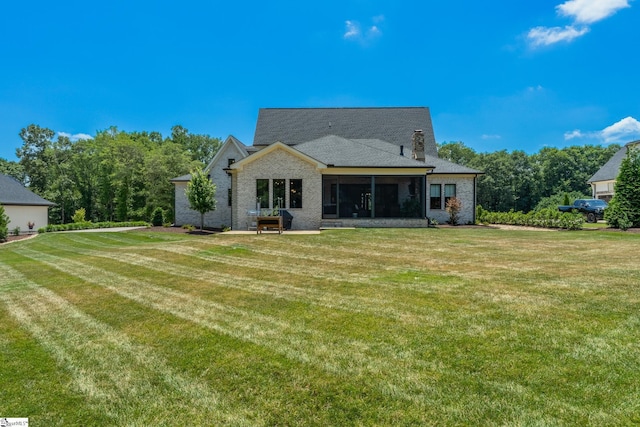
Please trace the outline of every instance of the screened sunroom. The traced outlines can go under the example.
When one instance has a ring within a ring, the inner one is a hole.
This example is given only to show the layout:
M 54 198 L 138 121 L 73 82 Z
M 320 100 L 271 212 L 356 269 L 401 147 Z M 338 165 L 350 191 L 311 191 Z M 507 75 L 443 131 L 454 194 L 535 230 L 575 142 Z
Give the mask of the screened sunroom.
M 322 184 L 323 219 L 348 218 L 425 218 L 425 176 L 347 175 L 324 175 Z

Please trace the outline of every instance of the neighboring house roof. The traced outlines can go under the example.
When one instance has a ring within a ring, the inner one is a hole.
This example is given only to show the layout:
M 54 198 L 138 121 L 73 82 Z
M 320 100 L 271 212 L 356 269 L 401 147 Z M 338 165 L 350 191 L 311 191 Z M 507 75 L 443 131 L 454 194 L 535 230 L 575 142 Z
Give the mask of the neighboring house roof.
M 327 136 L 333 135 L 348 139 L 378 139 L 398 146 L 403 145 L 410 151 L 413 132 L 418 129 L 423 130 L 425 137 L 425 154 L 437 157 L 437 149 L 430 114 L 428 107 L 394 107 L 390 108 L 260 108 L 253 142 L 253 146 L 265 146 L 278 141 L 288 145 L 295 145 Z
M 604 181 L 611 181 L 616 180 L 619 173 L 620 166 L 630 147 L 637 145 L 640 145 L 640 140 L 636 140 L 628 143 L 612 156 L 612 158 L 604 165 L 587 181 L 588 183 Z
M 333 135 L 329 135 L 315 140 L 299 144 L 293 148 L 327 165 L 332 165 L 336 167 L 397 167 L 420 168 L 431 167 L 431 165 L 412 159 L 409 152 L 405 150 L 404 155 L 400 155 L 400 147 L 378 139 L 348 139 Z
M 19 182 L 12 177 L 0 174 L 0 205 L 11 205 L 34 206 L 52 206 L 56 204 L 45 199 L 26 188 Z

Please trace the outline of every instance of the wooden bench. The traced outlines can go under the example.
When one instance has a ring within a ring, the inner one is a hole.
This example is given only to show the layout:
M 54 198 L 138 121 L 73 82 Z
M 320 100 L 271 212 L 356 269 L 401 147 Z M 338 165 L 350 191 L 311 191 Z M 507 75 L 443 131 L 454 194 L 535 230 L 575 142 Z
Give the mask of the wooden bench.
M 261 233 L 263 229 L 275 229 L 281 234 L 283 230 L 283 225 L 282 216 L 258 216 L 256 222 L 256 232 L 257 234 Z

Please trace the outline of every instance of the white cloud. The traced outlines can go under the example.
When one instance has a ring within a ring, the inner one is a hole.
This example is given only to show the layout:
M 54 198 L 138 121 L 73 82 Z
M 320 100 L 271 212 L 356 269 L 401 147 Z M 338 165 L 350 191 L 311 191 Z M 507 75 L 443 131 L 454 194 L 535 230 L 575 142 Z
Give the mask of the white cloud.
M 72 134 L 65 132 L 59 132 L 57 133 L 59 137 L 64 137 L 68 138 L 73 142 L 80 140 L 85 140 L 92 139 L 94 138 L 90 135 L 82 133 Z
M 359 21 L 349 20 L 345 20 L 345 31 L 342 38 L 346 39 L 353 40 L 365 43 L 381 36 L 382 32 L 379 25 L 384 21 L 384 15 L 379 15 L 372 18 L 373 25 L 367 27 L 365 31 L 363 31 Z
M 577 129 L 570 132 L 565 132 L 564 137 L 565 140 L 569 140 L 577 138 L 583 138 L 587 136 L 581 131 Z
M 541 26 L 530 29 L 526 36 L 532 47 L 548 46 L 560 42 L 570 42 L 586 34 L 590 31 L 589 25 L 614 15 L 619 10 L 630 7 L 629 0 L 568 0 L 556 7 L 557 14 L 572 19 L 573 23 L 564 27 L 547 27 Z
M 367 36 L 371 38 L 371 37 L 375 37 L 380 35 L 382 34 L 380 30 L 377 26 L 373 25 L 375 26 L 370 27 L 367 33 Z
M 484 134 L 480 137 L 484 140 L 498 140 L 502 138 L 501 135 L 493 134 Z
M 577 129 L 570 132 L 565 132 L 564 137 L 565 140 L 569 140 L 579 138 L 590 138 L 599 139 L 606 143 L 625 143 L 635 139 L 640 139 L 640 122 L 634 118 L 629 116 L 611 125 L 600 131 L 590 131 L 584 132 Z
M 569 0 L 564 3 L 556 6 L 558 13 L 564 16 L 572 17 L 576 23 L 587 24 L 591 24 L 613 15 L 619 10 L 630 7 L 628 0 Z
M 585 34 L 589 31 L 588 27 L 579 28 L 579 29 L 573 26 L 567 26 L 563 28 L 559 27 L 554 27 L 550 28 L 546 27 L 535 27 L 530 30 L 527 36 L 533 47 L 546 46 L 561 42 L 569 42 Z
M 346 30 L 343 37 L 347 39 L 352 38 L 354 38 L 360 36 L 361 32 L 360 27 L 358 23 L 350 20 L 347 20 L 346 22 L 345 20 Z
M 609 143 L 616 142 L 622 142 L 628 140 L 640 138 L 640 122 L 634 118 L 629 116 L 617 122 L 601 131 L 601 135 L 605 142 Z

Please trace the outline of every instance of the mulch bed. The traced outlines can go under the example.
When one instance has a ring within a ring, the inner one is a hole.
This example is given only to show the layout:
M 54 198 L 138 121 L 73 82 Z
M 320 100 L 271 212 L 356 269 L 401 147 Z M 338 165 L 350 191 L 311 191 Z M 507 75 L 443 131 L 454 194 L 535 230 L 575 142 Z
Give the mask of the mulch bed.
M 6 242 L 4 243 L 21 240 L 36 236 L 37 234 L 38 233 L 33 233 L 31 234 L 22 234 L 15 236 L 17 235 L 9 235 Z

